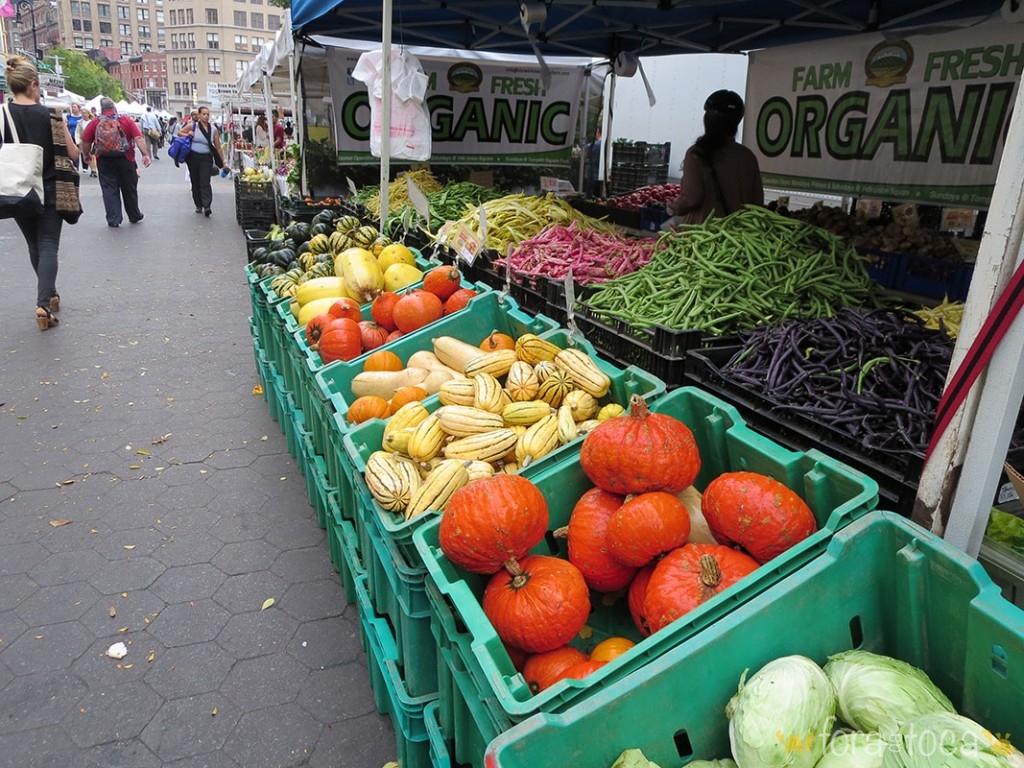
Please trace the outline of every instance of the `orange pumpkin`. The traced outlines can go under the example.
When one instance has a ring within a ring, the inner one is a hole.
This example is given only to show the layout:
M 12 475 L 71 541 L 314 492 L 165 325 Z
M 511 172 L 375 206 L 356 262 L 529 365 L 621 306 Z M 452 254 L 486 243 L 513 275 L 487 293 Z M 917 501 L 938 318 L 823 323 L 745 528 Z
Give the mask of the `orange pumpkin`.
M 389 402 L 389 409 L 388 416 L 394 415 L 395 412 L 404 405 L 410 402 L 423 400 L 430 395 L 425 390 L 418 386 L 404 386 L 395 390 Z
M 374 321 L 385 328 L 390 332 L 396 330 L 397 326 L 394 323 L 393 313 L 395 305 L 400 298 L 399 294 L 389 291 L 385 291 L 375 297 L 371 305 L 371 315 Z
M 563 670 L 561 679 L 581 679 L 585 677 L 604 666 L 608 662 L 591 659 L 586 661 L 577 663 Z
M 613 636 L 605 639 L 595 646 L 590 655 L 591 661 L 597 661 L 608 662 L 616 658 L 635 646 L 634 641 L 624 637 Z
M 572 646 L 562 646 L 552 650 L 528 656 L 522 670 L 522 674 L 533 693 L 539 693 L 552 685 L 560 679 L 563 671 L 575 664 L 587 661 L 586 655 Z
M 317 345 L 324 330 L 337 318 L 329 313 L 322 313 L 315 316 L 308 321 L 305 327 L 305 336 L 308 344 L 313 348 Z
M 387 401 L 380 397 L 375 395 L 367 395 L 357 398 L 350 406 L 346 418 L 351 423 L 358 424 L 373 418 L 378 418 L 382 419 L 388 416 L 389 405 Z
M 500 350 L 515 350 L 515 340 L 507 334 L 501 333 L 495 330 L 480 343 L 479 347 L 483 350 L 489 352 Z
M 636 568 L 619 563 L 608 551 L 606 534 L 608 522 L 612 516 L 624 503 L 624 497 L 609 493 L 598 488 L 592 488 L 582 495 L 573 508 L 567 528 L 568 540 L 568 557 L 581 571 L 590 587 L 599 592 L 613 592 L 626 587 L 632 581 Z
M 689 536 L 691 525 L 687 508 L 675 495 L 659 491 L 651 491 L 633 497 L 624 503 L 608 519 L 606 534 L 606 544 L 609 554 L 616 560 L 626 566 L 639 567 L 646 565 L 662 554 L 682 546 Z
M 423 290 L 417 290 L 402 296 L 395 304 L 393 310 L 393 319 L 397 329 L 405 333 L 409 333 L 425 326 L 443 317 L 443 304 L 441 299 L 433 293 Z
M 338 318 L 324 329 L 318 342 L 318 350 L 322 360 L 325 364 L 339 360 L 349 361 L 362 354 L 362 346 L 360 328 L 356 322 L 348 318 Z
M 345 297 L 337 300 L 328 308 L 328 313 L 338 318 L 348 318 L 358 323 L 362 318 L 359 304 L 353 299 Z
M 465 288 L 460 288 L 447 299 L 444 303 L 444 315 L 449 315 L 466 307 L 471 299 L 478 295 L 473 289 Z
M 758 562 L 744 553 L 726 546 L 705 544 L 686 544 L 665 556 L 655 567 L 648 582 L 644 602 L 644 612 L 651 631 L 655 632 L 712 598 L 758 568 Z
M 582 574 L 568 560 L 542 555 L 528 555 L 520 561 L 513 557 L 505 561 L 503 570 L 491 577 L 482 597 L 482 608 L 501 640 L 531 653 L 547 651 L 568 643 L 585 625 L 590 612 L 589 592 Z M 466 488 L 482 481 L 476 480 Z M 448 514 L 447 507 L 442 522 Z
M 651 631 L 646 618 L 644 603 L 649 582 L 654 569 L 654 565 L 649 565 L 638 570 L 631 583 L 627 594 L 629 610 L 635 625 L 642 636 L 646 637 L 650 635 Z
M 363 371 L 367 372 L 374 371 L 388 371 L 395 372 L 403 370 L 405 366 L 397 354 L 389 350 L 381 350 L 375 351 L 368 355 L 363 364 Z
M 630 400 L 630 414 L 608 419 L 587 433 L 581 448 L 580 459 L 581 467 L 594 484 L 607 491 L 623 495 L 643 493 L 654 490 L 677 493 L 691 485 L 697 477 L 701 464 L 697 445 L 692 433 L 682 421 L 664 414 L 651 413 L 642 397 L 634 394 Z
M 461 281 L 461 275 L 456 267 L 449 265 L 441 265 L 426 272 L 423 278 L 423 289 L 437 296 L 442 302 L 449 298 L 459 288 Z

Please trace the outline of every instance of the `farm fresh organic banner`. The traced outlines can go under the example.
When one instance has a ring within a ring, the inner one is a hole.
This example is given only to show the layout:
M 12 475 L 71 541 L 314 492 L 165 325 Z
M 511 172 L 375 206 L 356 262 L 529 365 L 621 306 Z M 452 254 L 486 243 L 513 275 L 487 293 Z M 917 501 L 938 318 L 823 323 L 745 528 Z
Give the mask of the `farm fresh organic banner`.
M 906 200 L 942 205 L 987 207 L 993 190 L 1008 122 L 1024 63 L 1024 25 L 990 23 L 933 34 L 902 37 L 874 34 L 756 52 L 749 63 L 744 142 L 757 153 L 767 186 L 832 194 Z
M 432 149 L 430 163 L 467 164 L 529 164 L 537 166 L 566 165 L 570 159 L 584 80 L 584 67 L 551 65 L 550 87 L 543 87 L 540 66 L 535 62 L 435 57 L 415 54 L 428 78 L 426 101 L 430 116 Z M 362 52 L 329 47 L 327 57 L 340 163 L 378 162 L 369 154 L 370 104 L 366 86 L 351 75 Z

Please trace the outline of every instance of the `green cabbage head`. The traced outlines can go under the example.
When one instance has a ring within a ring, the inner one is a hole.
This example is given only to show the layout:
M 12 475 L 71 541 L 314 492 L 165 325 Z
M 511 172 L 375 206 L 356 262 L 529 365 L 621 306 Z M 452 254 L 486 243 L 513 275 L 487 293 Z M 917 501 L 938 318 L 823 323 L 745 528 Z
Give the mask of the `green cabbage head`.
M 878 733 L 837 733 L 828 743 L 823 757 L 815 768 L 882 768 L 884 753 L 887 747 L 887 742 Z
M 948 698 L 937 688 L 923 671 L 901 660 L 861 650 L 851 650 L 831 656 L 823 669 L 836 690 L 838 715 L 846 723 L 860 731 L 877 732 L 886 737 L 898 731 L 903 724 L 919 715 L 937 712 L 953 712 L 954 708 Z
M 973 720 L 953 713 L 940 712 L 921 715 L 905 723 L 898 733 L 894 735 L 881 763 L 884 768 L 1024 768 L 1024 756 L 1007 742 L 1001 740 Z
M 741 680 L 738 691 L 726 706 L 732 755 L 739 768 L 813 768 L 823 755 L 835 714 L 835 692 L 829 679 L 815 662 L 803 656 L 787 656 L 770 661 L 748 680 Z
M 726 759 L 706 760 L 699 760 L 688 763 L 682 768 L 737 768 L 736 764 L 732 759 L 724 758 Z

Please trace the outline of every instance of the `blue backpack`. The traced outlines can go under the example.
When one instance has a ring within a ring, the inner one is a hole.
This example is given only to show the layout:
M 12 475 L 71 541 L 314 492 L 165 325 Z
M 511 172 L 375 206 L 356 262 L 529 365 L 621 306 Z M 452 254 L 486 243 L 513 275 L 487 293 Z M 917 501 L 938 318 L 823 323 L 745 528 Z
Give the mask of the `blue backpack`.
M 174 136 L 166 151 L 168 156 L 173 159 L 176 167 L 180 167 L 180 163 L 184 163 L 191 150 L 192 137 L 188 136 Z

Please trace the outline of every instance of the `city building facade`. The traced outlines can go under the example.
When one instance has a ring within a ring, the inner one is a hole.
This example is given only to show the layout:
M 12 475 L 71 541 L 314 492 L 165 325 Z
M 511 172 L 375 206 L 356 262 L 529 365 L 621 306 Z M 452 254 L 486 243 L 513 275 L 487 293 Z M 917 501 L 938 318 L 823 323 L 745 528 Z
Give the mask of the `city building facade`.
M 10 47 L 44 57 L 48 49 L 60 46 L 88 53 L 106 66 L 123 83 L 131 97 L 184 115 L 198 103 L 211 104 L 216 108 L 233 96 L 238 76 L 266 42 L 271 41 L 281 26 L 284 10 L 261 0 L 40 0 L 13 0 L 18 10 L 18 21 L 7 20 Z

